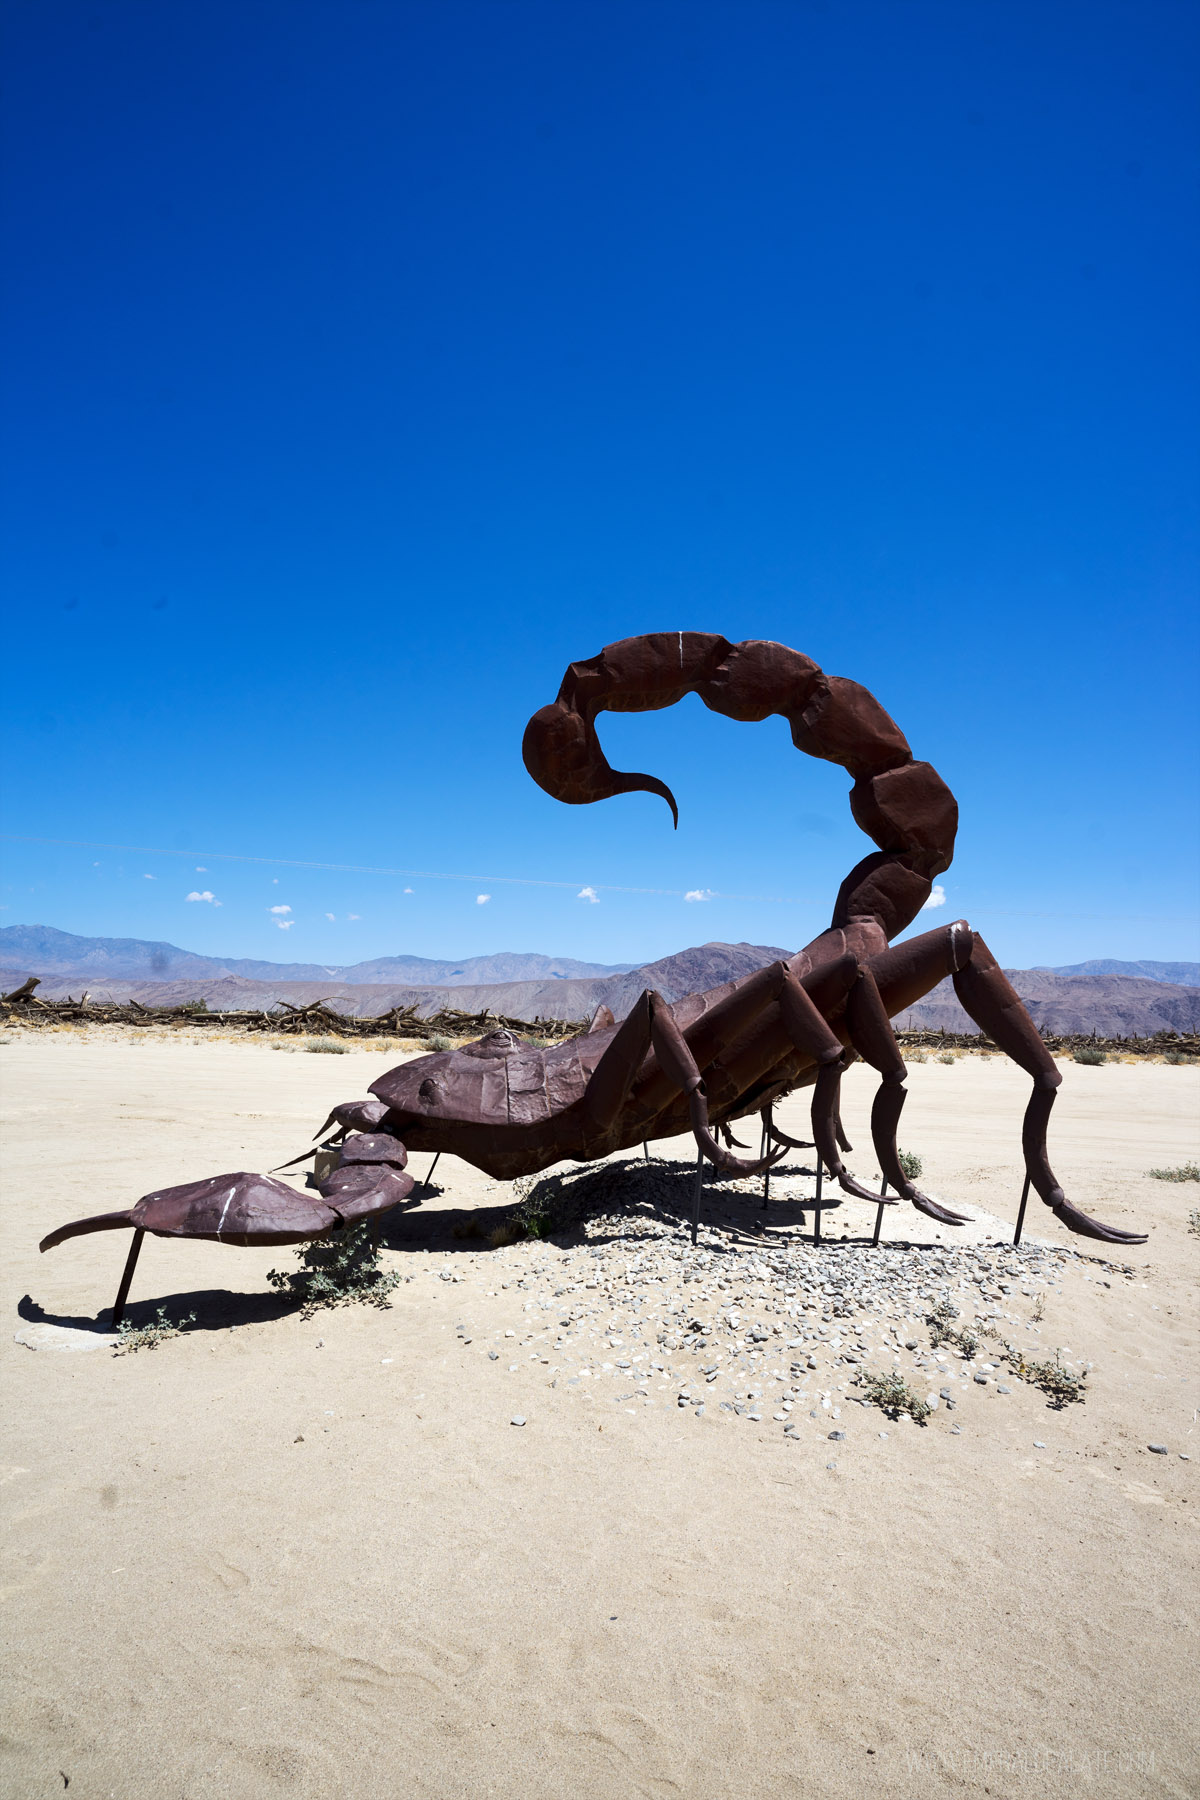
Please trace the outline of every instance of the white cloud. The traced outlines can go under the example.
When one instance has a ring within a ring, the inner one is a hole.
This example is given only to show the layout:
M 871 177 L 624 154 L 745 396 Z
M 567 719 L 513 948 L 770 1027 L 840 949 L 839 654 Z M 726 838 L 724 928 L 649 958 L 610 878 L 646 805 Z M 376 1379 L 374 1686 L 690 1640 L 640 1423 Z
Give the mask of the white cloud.
M 360 915 L 354 914 L 350 914 L 346 916 L 349 921 L 356 922 L 360 920 Z
M 274 922 L 278 928 L 284 931 L 291 929 L 296 921 L 293 919 L 282 919 L 276 918 Z
M 407 887 L 402 891 L 406 895 L 411 895 L 414 891 L 411 887 Z
M 186 902 L 201 902 L 216 906 L 222 905 L 210 890 L 198 891 L 193 890 L 186 895 Z
M 703 902 L 710 900 L 712 896 L 712 890 L 691 890 L 685 893 L 685 901 L 690 903 Z
M 485 905 L 491 901 L 492 896 L 488 894 L 480 894 L 476 896 L 476 905 Z
M 946 904 L 946 895 L 944 887 L 940 884 L 935 884 L 930 895 L 923 905 L 922 910 L 936 909 Z
M 144 874 L 143 879 L 152 881 L 157 878 L 152 874 Z
M 291 905 L 284 904 L 274 906 L 269 909 L 272 914 L 285 915 L 291 912 Z
M 599 903 L 599 896 L 596 890 L 593 886 L 584 886 L 577 895 L 577 899 L 585 901 L 594 904 Z
M 326 912 L 325 915 L 326 919 L 331 922 L 336 922 L 336 916 L 331 912 Z
M 203 866 L 197 866 L 195 872 L 201 873 L 208 872 L 207 868 Z

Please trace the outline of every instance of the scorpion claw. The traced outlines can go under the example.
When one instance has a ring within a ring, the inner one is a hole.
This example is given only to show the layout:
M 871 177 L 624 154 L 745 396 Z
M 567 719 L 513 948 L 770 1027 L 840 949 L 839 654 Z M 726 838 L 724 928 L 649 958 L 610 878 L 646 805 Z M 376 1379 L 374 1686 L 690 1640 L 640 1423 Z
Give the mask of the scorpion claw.
M 1112 1243 L 1133 1245 L 1147 1242 L 1147 1234 L 1139 1233 L 1108 1226 L 1080 1210 L 1067 1200 L 1060 1190 L 1054 1190 L 1058 1197 L 1051 1201 L 1052 1209 L 1056 1217 L 1071 1230 L 1081 1235 Z
M 867 1188 L 846 1170 L 843 1168 L 834 1172 L 837 1180 L 844 1191 L 854 1196 L 881 1205 L 897 1205 L 897 1198 L 876 1193 Z
M 803 1149 L 816 1147 L 812 1141 L 798 1140 L 781 1131 L 774 1123 L 768 1111 L 764 1116 L 764 1122 L 768 1138 L 775 1143 L 786 1148 L 795 1149 Z
M 932 1200 L 910 1184 L 907 1184 L 902 1196 L 911 1202 L 918 1211 L 941 1223 L 959 1225 L 972 1223 L 971 1215 L 962 1215 L 940 1205 Z
M 689 1097 L 692 1129 L 699 1149 L 715 1166 L 729 1173 L 747 1177 L 756 1175 L 772 1167 L 786 1155 L 786 1149 L 781 1148 L 753 1161 L 744 1161 L 734 1156 L 717 1142 L 708 1124 L 706 1102 L 702 1090 L 696 1089 Z

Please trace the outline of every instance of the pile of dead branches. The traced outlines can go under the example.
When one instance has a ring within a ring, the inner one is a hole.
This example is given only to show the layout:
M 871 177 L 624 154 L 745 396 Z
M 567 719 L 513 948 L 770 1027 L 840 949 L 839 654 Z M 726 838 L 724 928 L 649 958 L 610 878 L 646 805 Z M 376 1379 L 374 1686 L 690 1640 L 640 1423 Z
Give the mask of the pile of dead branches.
M 476 1038 L 503 1027 L 519 1036 L 549 1042 L 575 1035 L 584 1028 L 585 1021 L 522 1020 L 487 1012 L 470 1013 L 446 1007 L 428 1017 L 419 1017 L 415 1005 L 396 1007 L 378 1017 L 360 1018 L 334 1011 L 328 998 L 299 1006 L 279 999 L 269 1009 L 250 1011 L 209 1011 L 203 999 L 163 1008 L 146 1007 L 132 999 L 124 1003 L 92 1001 L 87 993 L 57 1001 L 43 1001 L 36 996 L 37 978 L 30 978 L 20 988 L 0 997 L 0 1021 L 43 1026 L 73 1024 L 171 1027 L 285 1035 L 314 1035 L 353 1038 L 388 1036 L 424 1042 L 441 1037 L 456 1040 Z
M 92 1001 L 85 990 L 78 1000 L 42 1001 L 34 995 L 39 980 L 33 976 L 19 988 L 0 998 L 0 1020 L 36 1025 L 85 1023 L 133 1026 L 199 1027 L 219 1031 L 358 1038 L 388 1036 L 426 1042 L 439 1037 L 463 1042 L 503 1027 L 519 1036 L 548 1043 L 578 1034 L 587 1022 L 540 1018 L 528 1021 L 486 1011 L 474 1013 L 445 1008 L 428 1017 L 419 1017 L 415 1005 L 396 1007 L 377 1017 L 361 1018 L 335 1011 L 330 997 L 300 1006 L 281 999 L 264 1011 L 209 1011 L 203 999 L 163 1008 L 146 1007 L 131 999 L 124 1004 Z M 1148 1037 L 1100 1037 L 1096 1035 L 1041 1033 L 1049 1050 L 1065 1054 L 1088 1048 L 1115 1054 L 1153 1056 L 1173 1052 L 1200 1056 L 1200 1036 L 1163 1031 Z M 901 1047 L 938 1052 L 997 1050 L 987 1035 L 924 1030 L 896 1032 Z
M 1096 1049 L 1106 1053 L 1153 1056 L 1175 1051 L 1187 1054 L 1200 1054 L 1200 1035 L 1180 1034 L 1167 1030 L 1145 1037 L 1105 1037 L 1094 1034 L 1059 1034 L 1041 1030 L 1042 1041 L 1052 1053 L 1069 1054 L 1080 1049 Z M 937 1051 L 979 1051 L 999 1053 L 996 1045 L 984 1034 L 951 1033 L 931 1029 L 922 1031 L 896 1031 L 896 1038 L 902 1049 Z

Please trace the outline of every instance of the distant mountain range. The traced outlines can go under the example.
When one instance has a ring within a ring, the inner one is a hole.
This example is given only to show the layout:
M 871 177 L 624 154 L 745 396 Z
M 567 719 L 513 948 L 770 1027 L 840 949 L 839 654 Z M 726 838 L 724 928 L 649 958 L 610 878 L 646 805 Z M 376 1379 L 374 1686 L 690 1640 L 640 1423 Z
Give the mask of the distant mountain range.
M 93 980 L 167 981 L 220 979 L 232 976 L 263 981 L 336 981 L 353 984 L 396 983 L 425 986 L 448 986 L 498 983 L 523 980 L 587 978 L 622 973 L 634 965 L 606 965 L 538 954 L 508 952 L 453 961 L 407 956 L 385 957 L 346 966 L 213 957 L 188 952 L 168 943 L 124 938 L 82 937 L 43 925 L 0 927 L 0 970 L 24 969 L 42 975 L 44 981 L 56 977 Z
M 1074 965 L 1046 969 L 1050 973 L 1068 977 L 1111 975 L 1141 977 L 1171 984 L 1191 986 L 1200 985 L 1200 963 L 1193 962 L 1125 961 L 1098 959 Z
M 131 939 L 86 938 L 40 926 L 0 928 L 0 979 L 6 989 L 33 973 L 41 978 L 40 996 L 49 999 L 88 987 L 95 1000 L 137 1000 L 144 1005 L 174 1005 L 201 998 L 218 1010 L 266 1009 L 281 998 L 297 1005 L 323 998 L 348 1015 L 370 1017 L 412 1004 L 425 1016 L 446 1006 L 523 1018 L 582 1019 L 604 1003 L 621 1019 L 645 988 L 656 988 L 670 1001 L 741 977 L 790 952 L 777 946 L 713 943 L 692 947 L 648 965 L 601 965 L 520 952 L 442 962 L 418 957 L 381 958 L 345 967 L 195 956 L 174 946 Z M 1056 1033 L 1095 1032 L 1104 1036 L 1150 1036 L 1159 1031 L 1200 1032 L 1200 964 L 1096 961 L 1062 968 L 1005 971 L 1040 1029 Z M 900 1029 L 973 1030 L 948 979 L 895 1019 Z

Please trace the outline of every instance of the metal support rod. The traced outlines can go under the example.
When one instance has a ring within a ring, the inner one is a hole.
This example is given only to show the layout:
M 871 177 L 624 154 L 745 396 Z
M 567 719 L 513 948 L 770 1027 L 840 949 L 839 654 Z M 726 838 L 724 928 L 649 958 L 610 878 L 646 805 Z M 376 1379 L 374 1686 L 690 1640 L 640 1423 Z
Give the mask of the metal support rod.
M 425 1190 L 429 1189 L 431 1184 L 433 1175 L 440 1157 L 441 1152 L 439 1151 L 434 1158 L 429 1171 L 422 1186 Z
M 824 1167 L 822 1159 L 818 1156 L 816 1175 L 816 1190 L 814 1204 L 814 1226 L 813 1243 L 818 1246 L 821 1242 L 821 1203 Z
M 126 1303 L 145 1232 L 143 1228 L 137 1228 L 134 1232 L 112 1312 L 111 1328 L 115 1331 L 123 1320 Z
M 644 1159 L 648 1162 L 650 1159 L 650 1155 L 648 1141 L 643 1140 Z
M 877 1207 L 877 1211 L 872 1240 L 872 1246 L 877 1247 L 879 1243 L 882 1222 L 884 1211 L 884 1206 L 881 1199 L 880 1203 Z M 880 1192 L 881 1196 L 886 1195 L 887 1189 L 887 1182 L 885 1178 L 881 1183 Z
M 764 1171 L 764 1183 L 762 1201 L 762 1209 L 766 1211 L 769 1205 L 770 1169 L 769 1165 Z M 760 1146 L 760 1157 L 765 1156 L 770 1146 L 767 1131 L 765 1114 L 763 1118 Z
M 694 1180 L 693 1203 L 693 1213 L 691 1231 L 691 1241 L 693 1246 L 697 1245 L 703 1182 L 703 1151 L 698 1153 Z
M 1031 1176 L 1027 1171 L 1024 1181 L 1014 1239 L 1014 1246 L 1019 1245 L 1021 1242 L 1027 1202 L 1031 1184 Z

